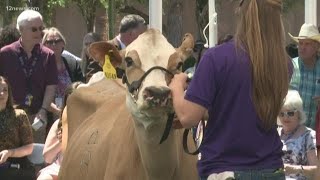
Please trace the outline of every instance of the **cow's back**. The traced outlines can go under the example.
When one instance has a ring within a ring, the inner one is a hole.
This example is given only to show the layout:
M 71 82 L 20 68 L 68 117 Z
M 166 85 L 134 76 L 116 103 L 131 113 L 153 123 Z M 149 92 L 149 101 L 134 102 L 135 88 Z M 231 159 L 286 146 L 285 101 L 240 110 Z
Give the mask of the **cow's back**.
M 140 160 L 137 144 L 135 140 L 133 124 L 129 113 L 126 108 L 125 101 L 125 90 L 114 81 L 110 80 L 105 80 L 89 87 L 80 88 L 69 97 L 68 104 L 69 138 L 62 165 L 60 169 L 59 179 L 95 179 L 99 180 L 103 179 L 106 174 L 106 179 L 110 179 L 108 174 L 114 173 L 115 179 L 121 179 L 123 174 L 132 175 L 132 173 L 121 173 L 125 170 L 134 171 L 134 175 L 140 176 L 136 173 L 142 172 L 141 164 L 139 169 Z M 113 168 L 107 167 L 107 162 L 113 164 Z M 126 163 L 120 159 L 125 159 Z M 118 168 L 122 172 L 117 172 Z
M 81 123 L 94 113 L 108 100 L 112 98 L 118 99 L 118 97 L 125 97 L 125 88 L 115 80 L 109 80 L 104 78 L 98 82 L 88 87 L 81 87 L 76 90 L 72 93 L 68 99 L 67 103 L 68 109 L 67 107 L 68 121 L 68 138 L 70 138 L 75 131 L 80 125 Z

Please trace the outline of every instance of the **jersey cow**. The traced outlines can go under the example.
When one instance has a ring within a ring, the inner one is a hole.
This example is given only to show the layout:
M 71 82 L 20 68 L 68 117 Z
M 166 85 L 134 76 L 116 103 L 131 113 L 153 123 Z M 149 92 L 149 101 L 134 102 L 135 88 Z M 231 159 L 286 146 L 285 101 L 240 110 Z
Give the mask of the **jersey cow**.
M 69 123 L 69 139 L 60 171 L 59 180 L 83 179 L 98 180 L 190 180 L 198 179 L 196 168 L 196 157 L 184 153 L 182 145 L 182 130 L 170 130 L 167 138 L 163 143 L 159 143 L 164 131 L 168 118 L 173 112 L 172 101 L 168 84 L 173 74 L 178 72 L 184 60 L 191 55 L 194 42 L 192 34 L 186 34 L 180 47 L 175 49 L 158 30 L 150 29 L 141 35 L 125 49 L 119 52 L 113 45 L 106 42 L 98 42 L 91 45 L 90 54 L 102 65 L 108 63 L 125 70 L 123 80 L 125 87 L 117 80 L 108 80 L 104 78 L 88 87 L 82 87 L 78 89 L 69 97 L 67 105 L 67 115 Z M 188 138 L 190 144 L 192 139 Z

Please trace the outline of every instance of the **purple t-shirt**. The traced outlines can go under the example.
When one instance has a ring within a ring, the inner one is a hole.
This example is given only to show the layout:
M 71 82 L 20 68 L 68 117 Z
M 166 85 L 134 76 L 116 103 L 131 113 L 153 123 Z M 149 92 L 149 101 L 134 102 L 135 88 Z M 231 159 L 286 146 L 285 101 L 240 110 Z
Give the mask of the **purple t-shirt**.
M 26 53 L 22 47 L 20 40 L 4 47 L 0 51 L 0 75 L 7 77 L 12 89 L 13 96 L 14 102 L 22 108 L 28 110 L 28 113 L 33 114 L 37 113 L 40 108 L 41 108 L 44 96 L 46 85 L 54 85 L 58 83 L 57 74 L 57 68 L 56 66 L 54 52 L 44 46 L 39 44 L 34 47 L 32 51 L 32 55 L 29 60 Z M 26 74 L 23 69 L 33 69 L 31 76 L 31 86 L 29 89 L 27 86 L 27 81 Z M 25 104 L 25 98 L 30 90 L 33 97 L 31 105 L 29 108 Z M 36 62 L 34 66 L 31 65 L 34 58 L 36 58 Z M 23 59 L 26 68 L 23 68 L 21 61 Z
M 252 80 L 249 56 L 239 49 L 236 53 L 234 40 L 206 51 L 197 69 L 186 93 L 185 99 L 200 105 L 208 109 L 209 113 L 209 118 L 202 143 L 200 147 L 201 158 L 198 163 L 199 176 L 207 176 L 213 173 L 217 173 L 225 171 L 237 171 L 255 169 L 271 169 L 284 167 L 281 159 L 282 151 L 282 145 L 275 125 L 271 131 L 267 132 L 262 128 L 262 122 L 256 113 L 252 99 Z

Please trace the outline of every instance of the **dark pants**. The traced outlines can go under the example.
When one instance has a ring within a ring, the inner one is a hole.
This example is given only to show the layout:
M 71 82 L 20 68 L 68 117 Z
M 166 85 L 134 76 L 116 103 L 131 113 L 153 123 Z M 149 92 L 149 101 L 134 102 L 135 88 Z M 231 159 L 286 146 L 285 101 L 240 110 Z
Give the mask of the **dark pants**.
M 277 170 L 269 169 L 271 170 L 264 169 L 266 170 L 258 170 L 240 171 L 235 171 L 235 180 L 285 180 L 285 175 L 283 170 Z M 200 180 L 207 180 L 208 177 L 201 177 Z
M 36 178 L 35 170 L 32 164 L 28 161 L 26 157 L 22 158 L 18 158 L 10 159 L 10 162 L 15 164 L 19 164 L 20 166 L 20 168 L 8 167 L 1 167 L 0 170 L 0 179 L 3 180 L 35 180 Z

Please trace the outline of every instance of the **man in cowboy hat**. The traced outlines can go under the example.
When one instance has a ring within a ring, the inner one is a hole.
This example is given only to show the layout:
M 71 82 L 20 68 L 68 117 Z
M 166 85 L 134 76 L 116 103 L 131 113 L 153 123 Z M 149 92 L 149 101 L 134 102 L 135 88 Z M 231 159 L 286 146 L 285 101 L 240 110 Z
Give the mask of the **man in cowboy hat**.
M 292 60 L 294 67 L 294 72 L 290 84 L 290 88 L 298 90 L 303 100 L 303 107 L 307 115 L 307 119 L 305 125 L 313 129 L 315 128 L 315 119 L 317 108 L 317 106 L 320 101 L 320 59 L 318 53 L 320 46 L 320 35 L 317 26 L 310 24 L 303 24 L 297 37 L 293 36 L 289 33 L 290 37 L 296 42 L 298 43 L 298 54 L 300 55 Z

